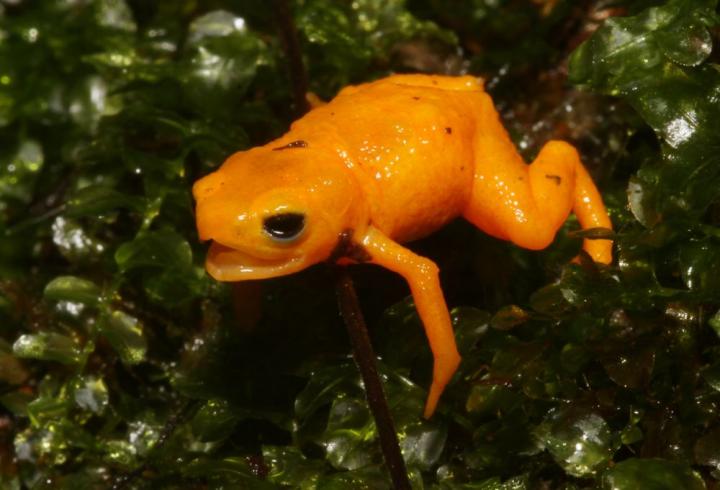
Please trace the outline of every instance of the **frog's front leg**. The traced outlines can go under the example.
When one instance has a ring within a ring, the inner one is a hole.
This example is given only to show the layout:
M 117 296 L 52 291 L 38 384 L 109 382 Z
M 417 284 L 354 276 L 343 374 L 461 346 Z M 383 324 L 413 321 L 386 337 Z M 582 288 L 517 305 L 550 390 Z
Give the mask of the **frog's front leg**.
M 370 227 L 360 242 L 370 257 L 369 261 L 393 271 L 404 277 L 409 284 L 416 308 L 424 326 L 434 358 L 433 379 L 424 410 L 424 417 L 429 418 L 435 411 L 439 398 L 458 367 L 460 358 L 456 345 L 450 317 L 443 295 L 438 276 L 438 269 L 435 263 L 428 259 L 417 255 L 393 241 L 377 229 Z

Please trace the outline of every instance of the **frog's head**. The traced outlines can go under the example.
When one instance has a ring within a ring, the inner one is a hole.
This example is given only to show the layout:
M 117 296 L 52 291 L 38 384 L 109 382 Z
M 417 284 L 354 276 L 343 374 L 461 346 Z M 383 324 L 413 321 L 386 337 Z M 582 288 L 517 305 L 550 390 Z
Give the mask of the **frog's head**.
M 213 240 L 207 258 L 206 267 L 211 276 L 220 281 L 235 281 L 273 277 L 293 273 L 327 259 L 332 253 L 343 231 L 353 229 L 365 222 L 367 218 L 354 177 L 337 153 L 331 149 L 315 148 L 303 142 L 279 147 L 261 147 L 232 155 L 219 170 L 194 183 L 193 192 L 196 202 L 196 218 L 200 240 Z

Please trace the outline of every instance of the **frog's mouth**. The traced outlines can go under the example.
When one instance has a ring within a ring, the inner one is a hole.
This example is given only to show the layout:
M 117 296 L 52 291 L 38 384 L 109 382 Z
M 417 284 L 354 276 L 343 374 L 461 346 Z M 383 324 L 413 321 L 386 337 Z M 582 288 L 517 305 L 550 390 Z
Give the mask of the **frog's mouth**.
M 304 266 L 303 261 L 300 257 L 276 261 L 259 258 L 238 250 L 223 245 L 217 242 L 213 241 L 209 250 L 206 261 L 206 269 L 213 278 L 219 281 L 238 281 L 268 278 L 290 274 L 301 270 Z

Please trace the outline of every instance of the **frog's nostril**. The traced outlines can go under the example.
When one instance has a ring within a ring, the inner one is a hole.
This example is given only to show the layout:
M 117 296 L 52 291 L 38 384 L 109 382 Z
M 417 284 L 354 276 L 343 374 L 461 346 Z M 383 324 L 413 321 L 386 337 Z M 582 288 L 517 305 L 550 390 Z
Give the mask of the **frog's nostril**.
M 223 177 L 217 172 L 210 174 L 196 182 L 193 187 L 193 194 L 196 200 L 204 199 L 212 195 L 224 186 L 225 182 Z

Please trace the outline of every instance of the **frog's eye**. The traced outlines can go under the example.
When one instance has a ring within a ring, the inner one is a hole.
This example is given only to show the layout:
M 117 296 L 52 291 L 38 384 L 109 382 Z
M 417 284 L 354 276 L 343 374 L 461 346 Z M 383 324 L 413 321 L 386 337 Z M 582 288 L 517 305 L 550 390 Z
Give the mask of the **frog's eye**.
M 268 236 L 275 241 L 282 242 L 290 242 L 298 238 L 303 232 L 305 225 L 305 215 L 298 213 L 282 213 L 267 217 L 263 221 L 263 229 Z

